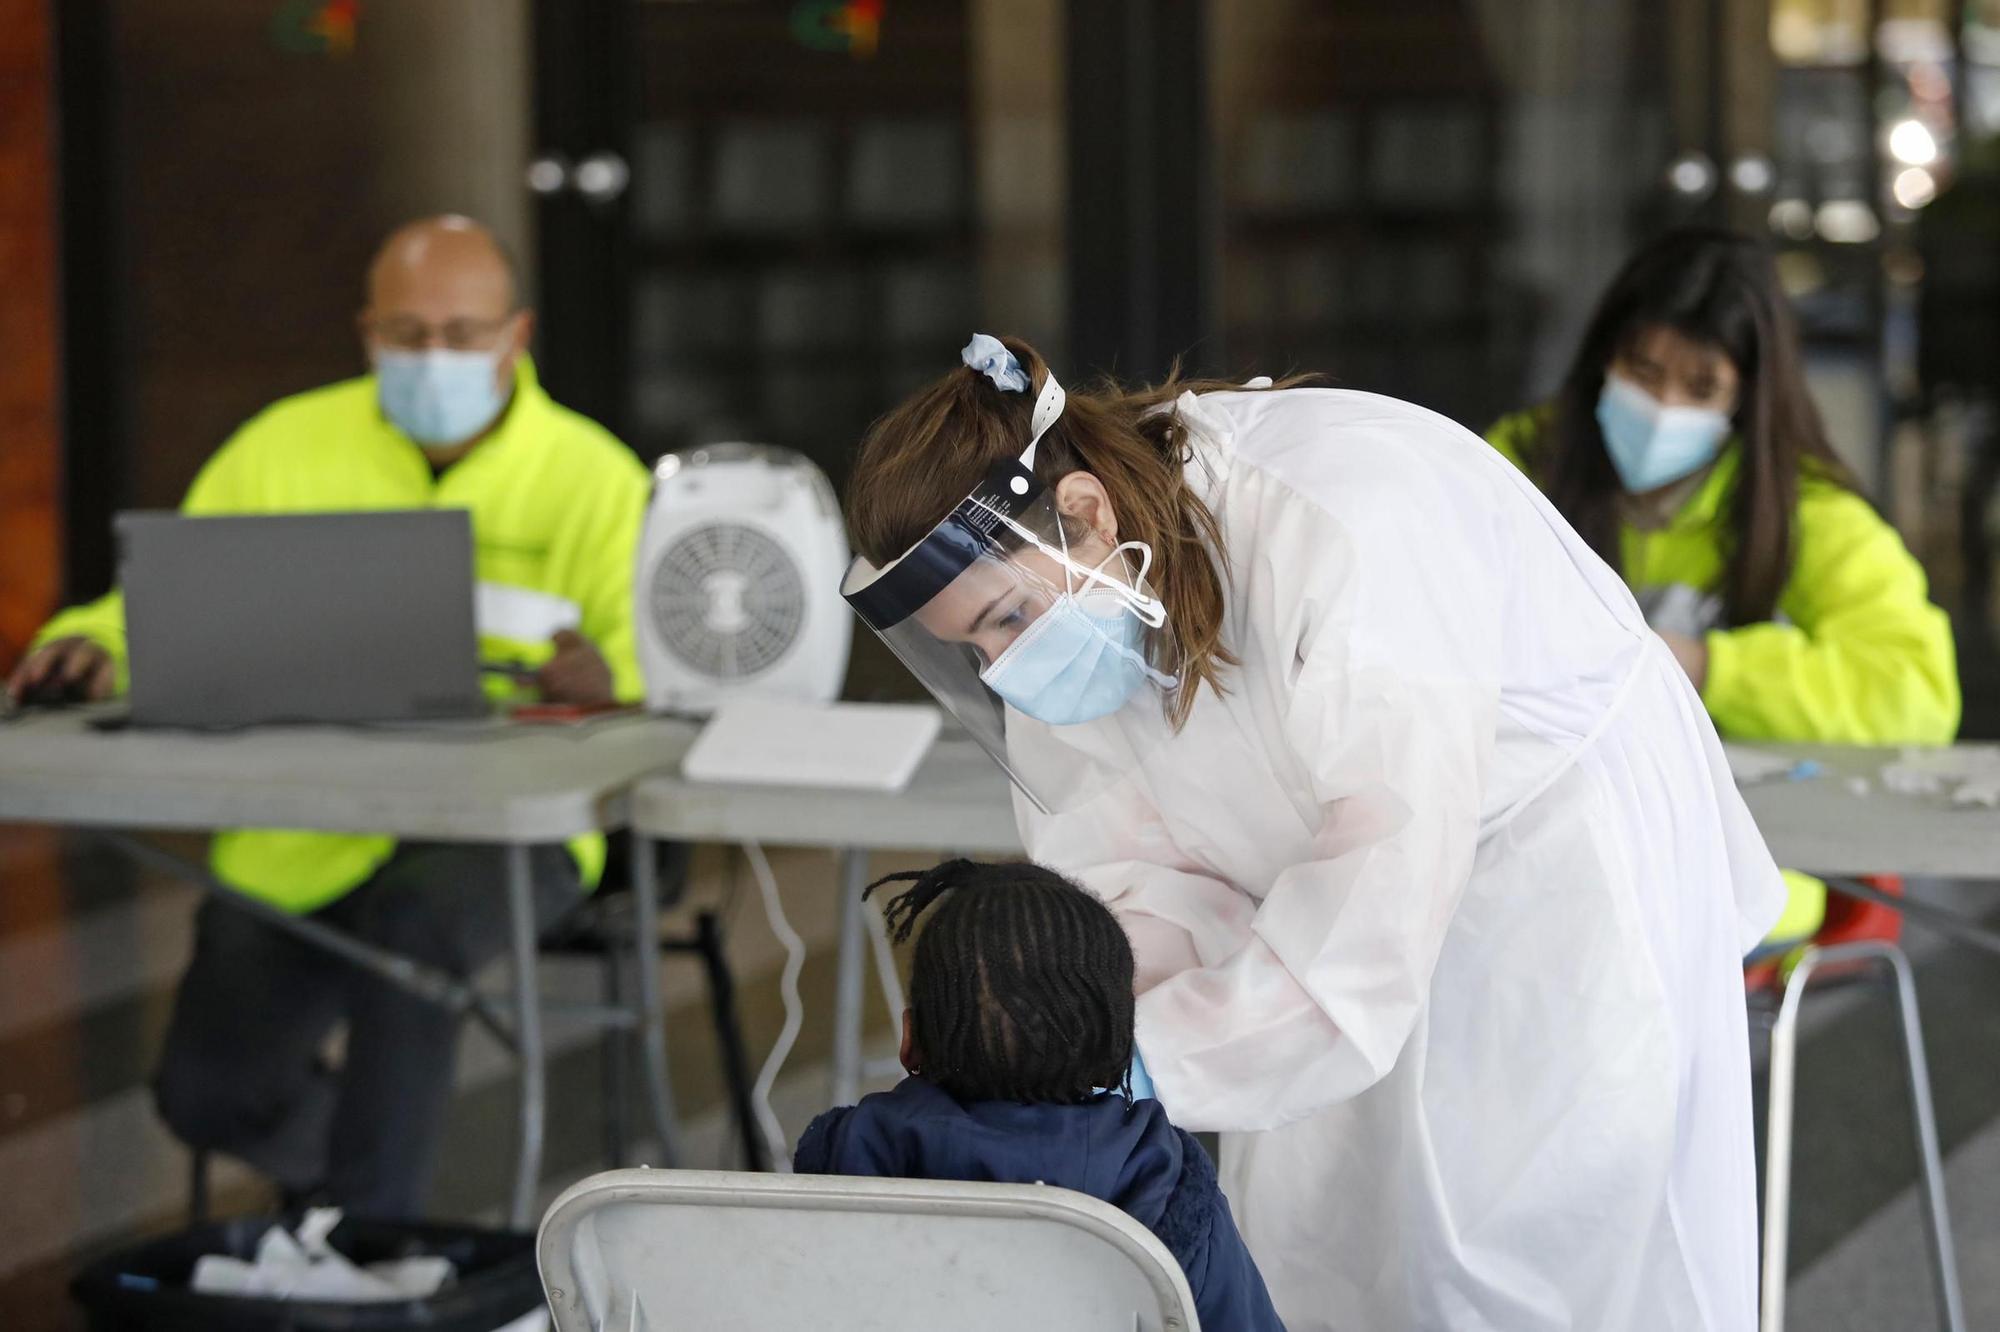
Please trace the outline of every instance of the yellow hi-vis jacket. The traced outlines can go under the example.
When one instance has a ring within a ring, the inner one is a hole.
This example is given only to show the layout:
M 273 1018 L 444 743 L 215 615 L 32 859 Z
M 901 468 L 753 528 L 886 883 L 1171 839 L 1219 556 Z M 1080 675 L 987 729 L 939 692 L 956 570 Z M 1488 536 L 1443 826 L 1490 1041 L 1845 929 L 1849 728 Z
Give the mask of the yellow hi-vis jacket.
M 634 701 L 642 695 L 631 615 L 633 564 L 650 483 L 646 469 L 620 441 L 596 423 L 551 401 L 525 355 L 519 360 L 513 396 L 497 429 L 437 478 L 420 449 L 382 416 L 372 375 L 284 398 L 249 420 L 203 465 L 181 507 L 189 515 L 260 514 L 379 509 L 458 508 L 472 514 L 477 580 L 554 594 L 581 607 L 581 632 L 605 656 L 619 700 Z M 394 853 L 392 837 L 293 830 L 242 830 L 217 833 L 210 847 L 211 868 L 226 883 L 292 912 L 316 911 L 360 885 Z M 113 655 L 121 693 L 128 682 L 123 596 L 116 590 L 94 602 L 61 612 L 37 635 L 37 644 L 68 635 L 89 638 Z M 535 666 L 551 655 L 550 645 L 484 637 L 482 657 Z M 593 835 L 570 843 L 584 880 L 593 885 L 603 870 L 604 839 Z M 489 690 L 503 696 L 512 686 L 489 680 Z
M 1959 725 L 1961 700 L 1952 632 L 1947 615 L 1928 600 L 1926 575 L 1893 528 L 1862 498 L 1840 484 L 1806 473 L 1801 478 L 1793 531 L 1794 564 L 1779 601 L 1780 621 L 1711 630 L 1705 636 L 1710 664 L 1701 696 L 1722 736 L 1741 741 L 1935 745 L 1950 743 Z M 1650 532 L 1625 524 L 1620 544 L 1623 577 L 1637 593 L 1678 584 L 1702 593 L 1717 593 L 1726 567 L 1727 502 L 1741 459 L 1732 443 L 1665 528 Z M 1770 938 L 1791 941 L 1813 934 L 1825 914 L 1825 887 L 1816 880 L 1788 871 L 1790 903 Z M 1503 419 L 1488 432 L 1489 442 L 1531 477 L 1546 415 L 1526 411 Z

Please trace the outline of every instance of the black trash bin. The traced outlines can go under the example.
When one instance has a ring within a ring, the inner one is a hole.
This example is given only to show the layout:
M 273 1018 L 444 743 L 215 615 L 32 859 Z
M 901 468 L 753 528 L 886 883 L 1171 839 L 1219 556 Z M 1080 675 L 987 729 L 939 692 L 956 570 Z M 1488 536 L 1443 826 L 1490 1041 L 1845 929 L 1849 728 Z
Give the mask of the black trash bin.
M 86 1268 L 72 1283 L 71 1292 L 87 1313 L 90 1332 L 400 1332 L 403 1328 L 437 1332 L 492 1332 L 543 1304 L 533 1234 L 440 1225 L 376 1223 L 346 1219 L 328 1237 L 332 1247 L 360 1265 L 418 1256 L 443 1256 L 455 1264 L 457 1279 L 429 1299 L 366 1304 L 276 1300 L 196 1293 L 188 1287 L 197 1259 L 214 1253 L 252 1260 L 260 1239 L 274 1224 L 295 1228 L 299 1218 L 258 1217 L 201 1226 L 117 1253 Z

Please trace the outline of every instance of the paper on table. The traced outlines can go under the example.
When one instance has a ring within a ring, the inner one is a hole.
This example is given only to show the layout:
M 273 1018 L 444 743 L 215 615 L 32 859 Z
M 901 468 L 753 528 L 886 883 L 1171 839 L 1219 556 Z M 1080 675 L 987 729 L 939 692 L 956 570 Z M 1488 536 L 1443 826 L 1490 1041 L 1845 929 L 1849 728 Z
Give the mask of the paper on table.
M 480 581 L 475 587 L 475 620 L 479 635 L 528 643 L 544 642 L 562 629 L 579 629 L 582 622 L 581 608 L 576 602 L 550 593 L 491 581 Z
M 1885 787 L 1900 794 L 1915 796 L 1934 796 L 1948 794 L 1955 804 L 2000 807 L 2000 749 L 1957 747 L 1937 750 L 1905 749 L 1898 760 L 1882 767 L 1880 776 Z
M 1976 804 L 1991 807 L 2000 807 L 2000 775 L 1989 775 L 1972 779 L 1961 784 L 1953 796 L 1954 803 L 1964 805 Z
M 1738 786 L 1752 784 L 1788 774 L 1795 768 L 1794 759 L 1761 750 L 1725 743 L 1724 750 L 1732 777 Z
M 1687 584 L 1676 583 L 1644 589 L 1636 594 L 1649 628 L 1660 634 L 1673 633 L 1699 639 L 1725 623 L 1725 607 L 1721 596 L 1699 592 Z

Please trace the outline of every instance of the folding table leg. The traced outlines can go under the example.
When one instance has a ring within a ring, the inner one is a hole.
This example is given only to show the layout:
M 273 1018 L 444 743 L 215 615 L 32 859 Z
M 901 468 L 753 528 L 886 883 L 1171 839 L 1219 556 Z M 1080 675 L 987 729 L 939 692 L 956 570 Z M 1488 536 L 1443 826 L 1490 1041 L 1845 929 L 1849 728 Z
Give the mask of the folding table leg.
M 510 1223 L 519 1230 L 531 1227 L 544 1145 L 546 1118 L 545 1048 L 542 1034 L 537 959 L 536 917 L 529 847 L 517 844 L 506 847 L 506 874 L 512 945 L 512 972 L 519 1067 L 519 1141 L 516 1174 L 510 1212 Z
M 626 1164 L 628 1136 L 629 1066 L 630 1033 L 618 1026 L 606 1026 L 600 1037 L 603 1113 L 603 1156 L 607 1168 L 620 1168 Z M 622 1013 L 630 1011 L 630 1001 L 624 984 L 622 958 L 616 943 L 606 945 L 601 960 L 602 1001 L 606 1009 Z
M 865 985 L 865 960 L 866 932 L 863 895 L 868 881 L 869 853 L 864 849 L 850 848 L 841 852 L 838 915 L 838 943 L 835 1006 L 830 1088 L 832 1106 L 852 1105 L 858 1098 L 862 1069 L 863 993 Z
M 209 1169 L 211 1158 L 207 1149 L 190 1149 L 190 1165 L 189 1212 L 191 1225 L 204 1225 L 211 1219 L 210 1186 Z
M 665 1015 L 660 974 L 660 938 L 656 846 L 652 839 L 635 832 L 631 838 L 631 876 L 634 909 L 633 926 L 634 967 L 638 983 L 638 1042 L 644 1066 L 648 1104 L 664 1165 L 672 1167 L 681 1157 L 679 1126 L 674 1107 L 665 1042 Z
M 748 1066 L 733 990 L 733 978 L 725 952 L 720 920 L 714 911 L 704 911 L 698 916 L 696 943 L 706 971 L 718 1050 L 727 1088 L 731 1111 L 740 1138 L 745 1169 L 762 1172 L 772 1168 L 768 1148 L 757 1126 L 752 1095 L 753 1078 Z

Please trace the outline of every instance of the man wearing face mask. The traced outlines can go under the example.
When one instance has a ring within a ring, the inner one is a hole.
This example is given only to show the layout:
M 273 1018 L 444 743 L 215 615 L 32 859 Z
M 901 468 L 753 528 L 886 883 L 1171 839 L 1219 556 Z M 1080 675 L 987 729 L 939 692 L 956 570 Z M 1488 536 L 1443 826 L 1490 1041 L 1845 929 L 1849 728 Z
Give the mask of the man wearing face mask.
M 203 466 L 182 507 L 193 515 L 454 507 L 471 512 L 482 599 L 573 606 L 576 627 L 555 633 L 481 621 L 481 655 L 515 663 L 543 701 L 596 706 L 641 696 L 630 613 L 632 563 L 648 490 L 647 471 L 616 437 L 547 397 L 526 351 L 534 317 L 518 303 L 512 266 L 490 233 L 465 217 L 415 221 L 390 235 L 372 265 L 359 326 L 372 373 L 280 401 L 252 418 Z M 163 1119 L 188 1144 L 241 1157 L 297 1196 L 318 1195 L 359 1215 L 406 1218 L 420 1214 L 450 1098 L 455 1019 L 217 900 L 199 908 L 194 956 L 178 993 L 155 1090 Z M 503 868 L 498 850 L 300 831 L 240 829 L 215 836 L 210 867 L 233 888 L 435 965 L 466 974 L 505 949 L 507 914 L 496 906 Z M 105 697 L 124 688 L 127 673 L 122 598 L 116 593 L 55 617 L 7 684 L 16 700 Z M 545 924 L 575 904 L 604 866 L 601 837 L 534 851 L 537 909 Z M 320 1057 L 327 1035 L 344 1022 L 349 1035 L 338 1071 Z M 522 687 L 495 678 L 495 695 Z

